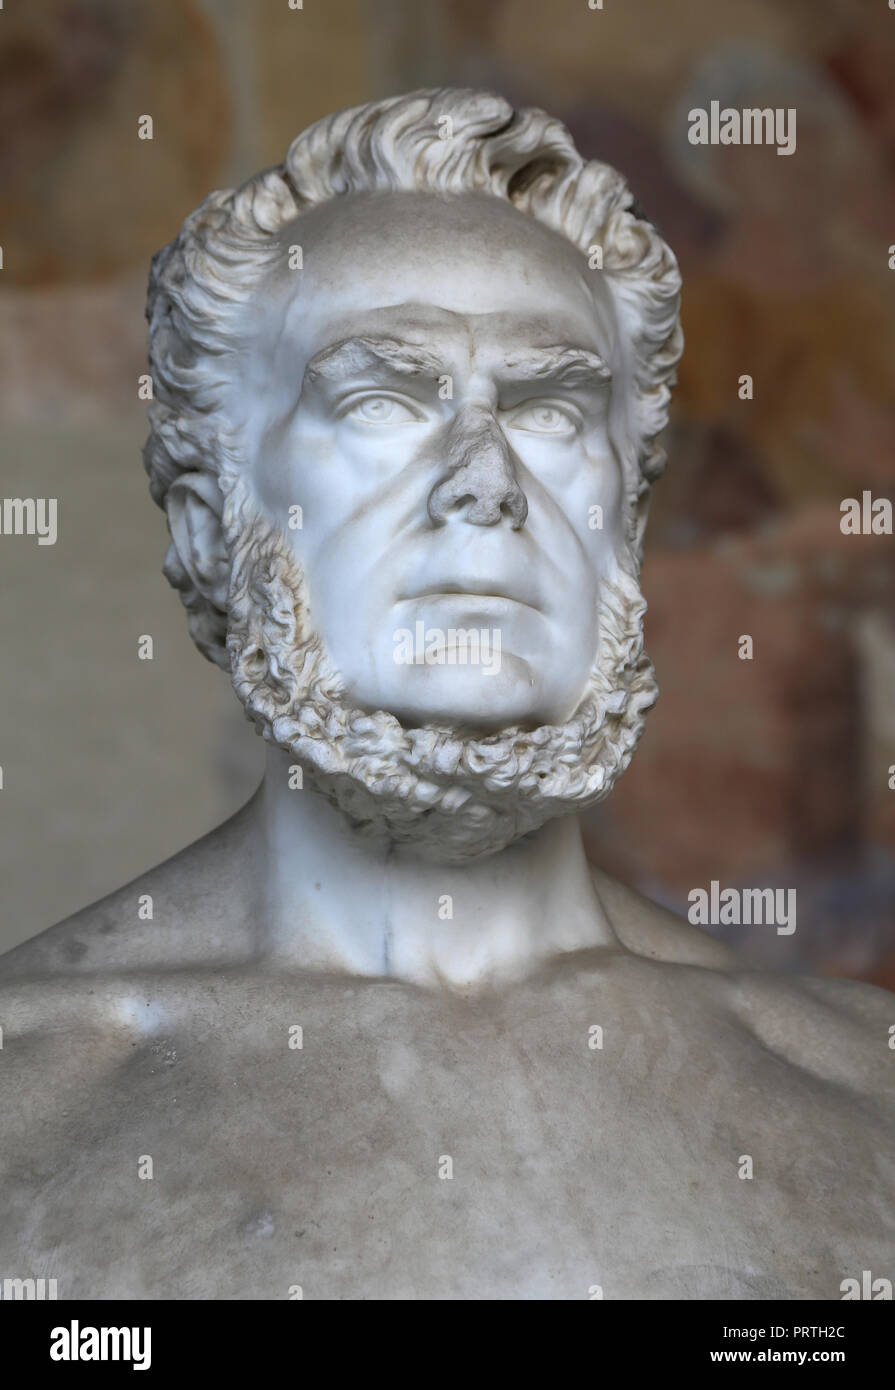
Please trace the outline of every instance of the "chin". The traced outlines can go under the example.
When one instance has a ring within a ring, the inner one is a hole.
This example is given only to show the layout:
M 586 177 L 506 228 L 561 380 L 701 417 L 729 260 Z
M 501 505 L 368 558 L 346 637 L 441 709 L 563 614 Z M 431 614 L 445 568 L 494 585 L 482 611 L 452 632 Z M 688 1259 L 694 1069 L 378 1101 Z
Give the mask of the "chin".
M 565 711 L 548 698 L 527 661 L 503 652 L 499 670 L 490 673 L 481 667 L 440 666 L 403 668 L 404 678 L 398 688 L 384 689 L 373 699 L 359 689 L 347 692 L 361 707 L 369 710 L 382 709 L 389 711 L 407 728 L 440 727 L 447 729 L 492 732 L 510 727 L 533 728 L 564 716 Z

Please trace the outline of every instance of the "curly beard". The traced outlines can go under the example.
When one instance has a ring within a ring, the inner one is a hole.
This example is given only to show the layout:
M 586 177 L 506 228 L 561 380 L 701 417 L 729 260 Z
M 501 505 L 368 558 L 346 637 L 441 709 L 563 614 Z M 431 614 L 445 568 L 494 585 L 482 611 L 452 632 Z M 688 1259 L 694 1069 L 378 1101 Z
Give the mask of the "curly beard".
M 345 700 L 344 685 L 311 621 L 306 581 L 284 533 L 261 517 L 238 481 L 230 488 L 225 511 L 225 533 L 231 560 L 227 639 L 233 685 L 247 715 L 264 738 L 285 751 L 303 769 L 304 783 L 337 807 L 360 833 L 412 849 L 423 857 L 457 865 L 495 853 L 555 817 L 576 812 L 605 798 L 628 764 L 657 693 L 652 665 L 643 650 L 642 619 L 646 608 L 635 574 L 620 568 L 617 584 L 604 585 L 598 605 L 599 647 L 581 702 L 568 722 L 529 729 L 516 726 L 482 737 L 466 736 L 456 728 L 432 724 L 408 728 L 387 711 L 365 712 Z

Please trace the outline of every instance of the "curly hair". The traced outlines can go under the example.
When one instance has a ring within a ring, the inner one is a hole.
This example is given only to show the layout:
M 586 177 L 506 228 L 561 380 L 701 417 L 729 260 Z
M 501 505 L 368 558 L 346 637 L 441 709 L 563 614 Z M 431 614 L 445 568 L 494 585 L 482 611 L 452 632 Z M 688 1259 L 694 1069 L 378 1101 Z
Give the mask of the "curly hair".
M 675 257 L 652 224 L 641 216 L 624 178 L 607 164 L 582 159 L 564 125 L 537 109 L 516 110 L 497 94 L 460 89 L 438 89 L 374 102 L 319 120 L 293 141 L 283 162 L 252 177 L 238 189 L 213 192 L 185 221 L 177 237 L 152 259 L 146 312 L 154 399 L 149 408 L 150 432 L 143 454 L 153 499 L 164 509 L 169 486 L 186 471 L 212 474 L 226 494 L 242 467 L 238 436 L 225 417 L 229 361 L 242 339 L 241 309 L 267 270 L 283 255 L 277 233 L 307 210 L 328 200 L 360 192 L 416 191 L 452 195 L 483 192 L 498 197 L 566 237 L 584 253 L 599 245 L 605 281 L 611 292 L 628 354 L 633 440 L 623 462 L 632 550 L 639 559 L 650 484 L 661 474 L 666 456 L 655 440 L 666 424 L 675 369 L 683 344 L 679 320 L 680 278 Z M 184 601 L 194 642 L 208 658 L 228 670 L 225 615 L 196 590 L 172 544 L 163 570 Z

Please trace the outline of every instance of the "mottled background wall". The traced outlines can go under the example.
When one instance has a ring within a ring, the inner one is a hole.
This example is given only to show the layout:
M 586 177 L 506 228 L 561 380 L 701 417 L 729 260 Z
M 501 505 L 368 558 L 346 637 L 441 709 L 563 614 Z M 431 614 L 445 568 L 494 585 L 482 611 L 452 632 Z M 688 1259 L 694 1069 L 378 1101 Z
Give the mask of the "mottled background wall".
M 800 925 L 792 938 L 762 927 L 743 934 L 743 950 L 768 964 L 858 975 L 895 987 L 895 789 L 895 558 L 891 536 L 843 536 L 838 504 L 846 496 L 895 495 L 895 272 L 887 267 L 895 224 L 895 15 L 884 0 L 605 0 L 602 12 L 579 0 L 306 0 L 302 11 L 281 0 L 44 0 L 38 7 L 8 0 L 0 14 L 0 424 L 0 496 L 58 497 L 61 530 L 55 547 L 0 534 L 0 943 L 11 946 L 132 877 L 206 831 L 242 803 L 261 774 L 261 749 L 221 674 L 193 653 L 178 601 L 159 576 L 165 523 L 149 500 L 138 454 L 146 429 L 136 381 L 145 367 L 143 305 L 148 259 L 205 193 L 279 160 L 300 128 L 336 108 L 427 84 L 489 85 L 519 104 L 540 104 L 567 122 L 584 154 L 619 165 L 683 265 L 686 348 L 668 441 L 672 464 L 656 492 L 645 567 L 649 641 L 663 694 L 629 774 L 587 827 L 593 857 L 658 899 L 682 908 L 693 886 L 797 886 Z M 798 147 L 790 158 L 766 148 L 690 146 L 686 113 L 715 99 L 728 106 L 797 107 Z M 154 636 L 155 660 L 137 661 L 137 639 Z M 153 115 L 154 140 L 137 140 L 138 117 Z M 754 637 L 754 660 L 738 660 L 739 635 Z M 739 399 L 738 378 L 753 376 L 754 400 Z

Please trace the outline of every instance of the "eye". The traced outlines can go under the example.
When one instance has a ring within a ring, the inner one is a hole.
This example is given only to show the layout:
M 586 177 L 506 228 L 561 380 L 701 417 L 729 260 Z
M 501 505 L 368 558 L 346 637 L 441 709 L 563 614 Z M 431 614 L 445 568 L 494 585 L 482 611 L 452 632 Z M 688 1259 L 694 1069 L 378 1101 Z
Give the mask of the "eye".
M 543 435 L 564 436 L 572 433 L 578 428 L 578 420 L 570 411 L 554 403 L 541 402 L 527 404 L 516 411 L 507 422 L 509 427 Z
M 369 395 L 355 402 L 344 412 L 348 418 L 372 425 L 397 425 L 419 420 L 420 416 L 409 407 L 394 397 L 383 395 Z

